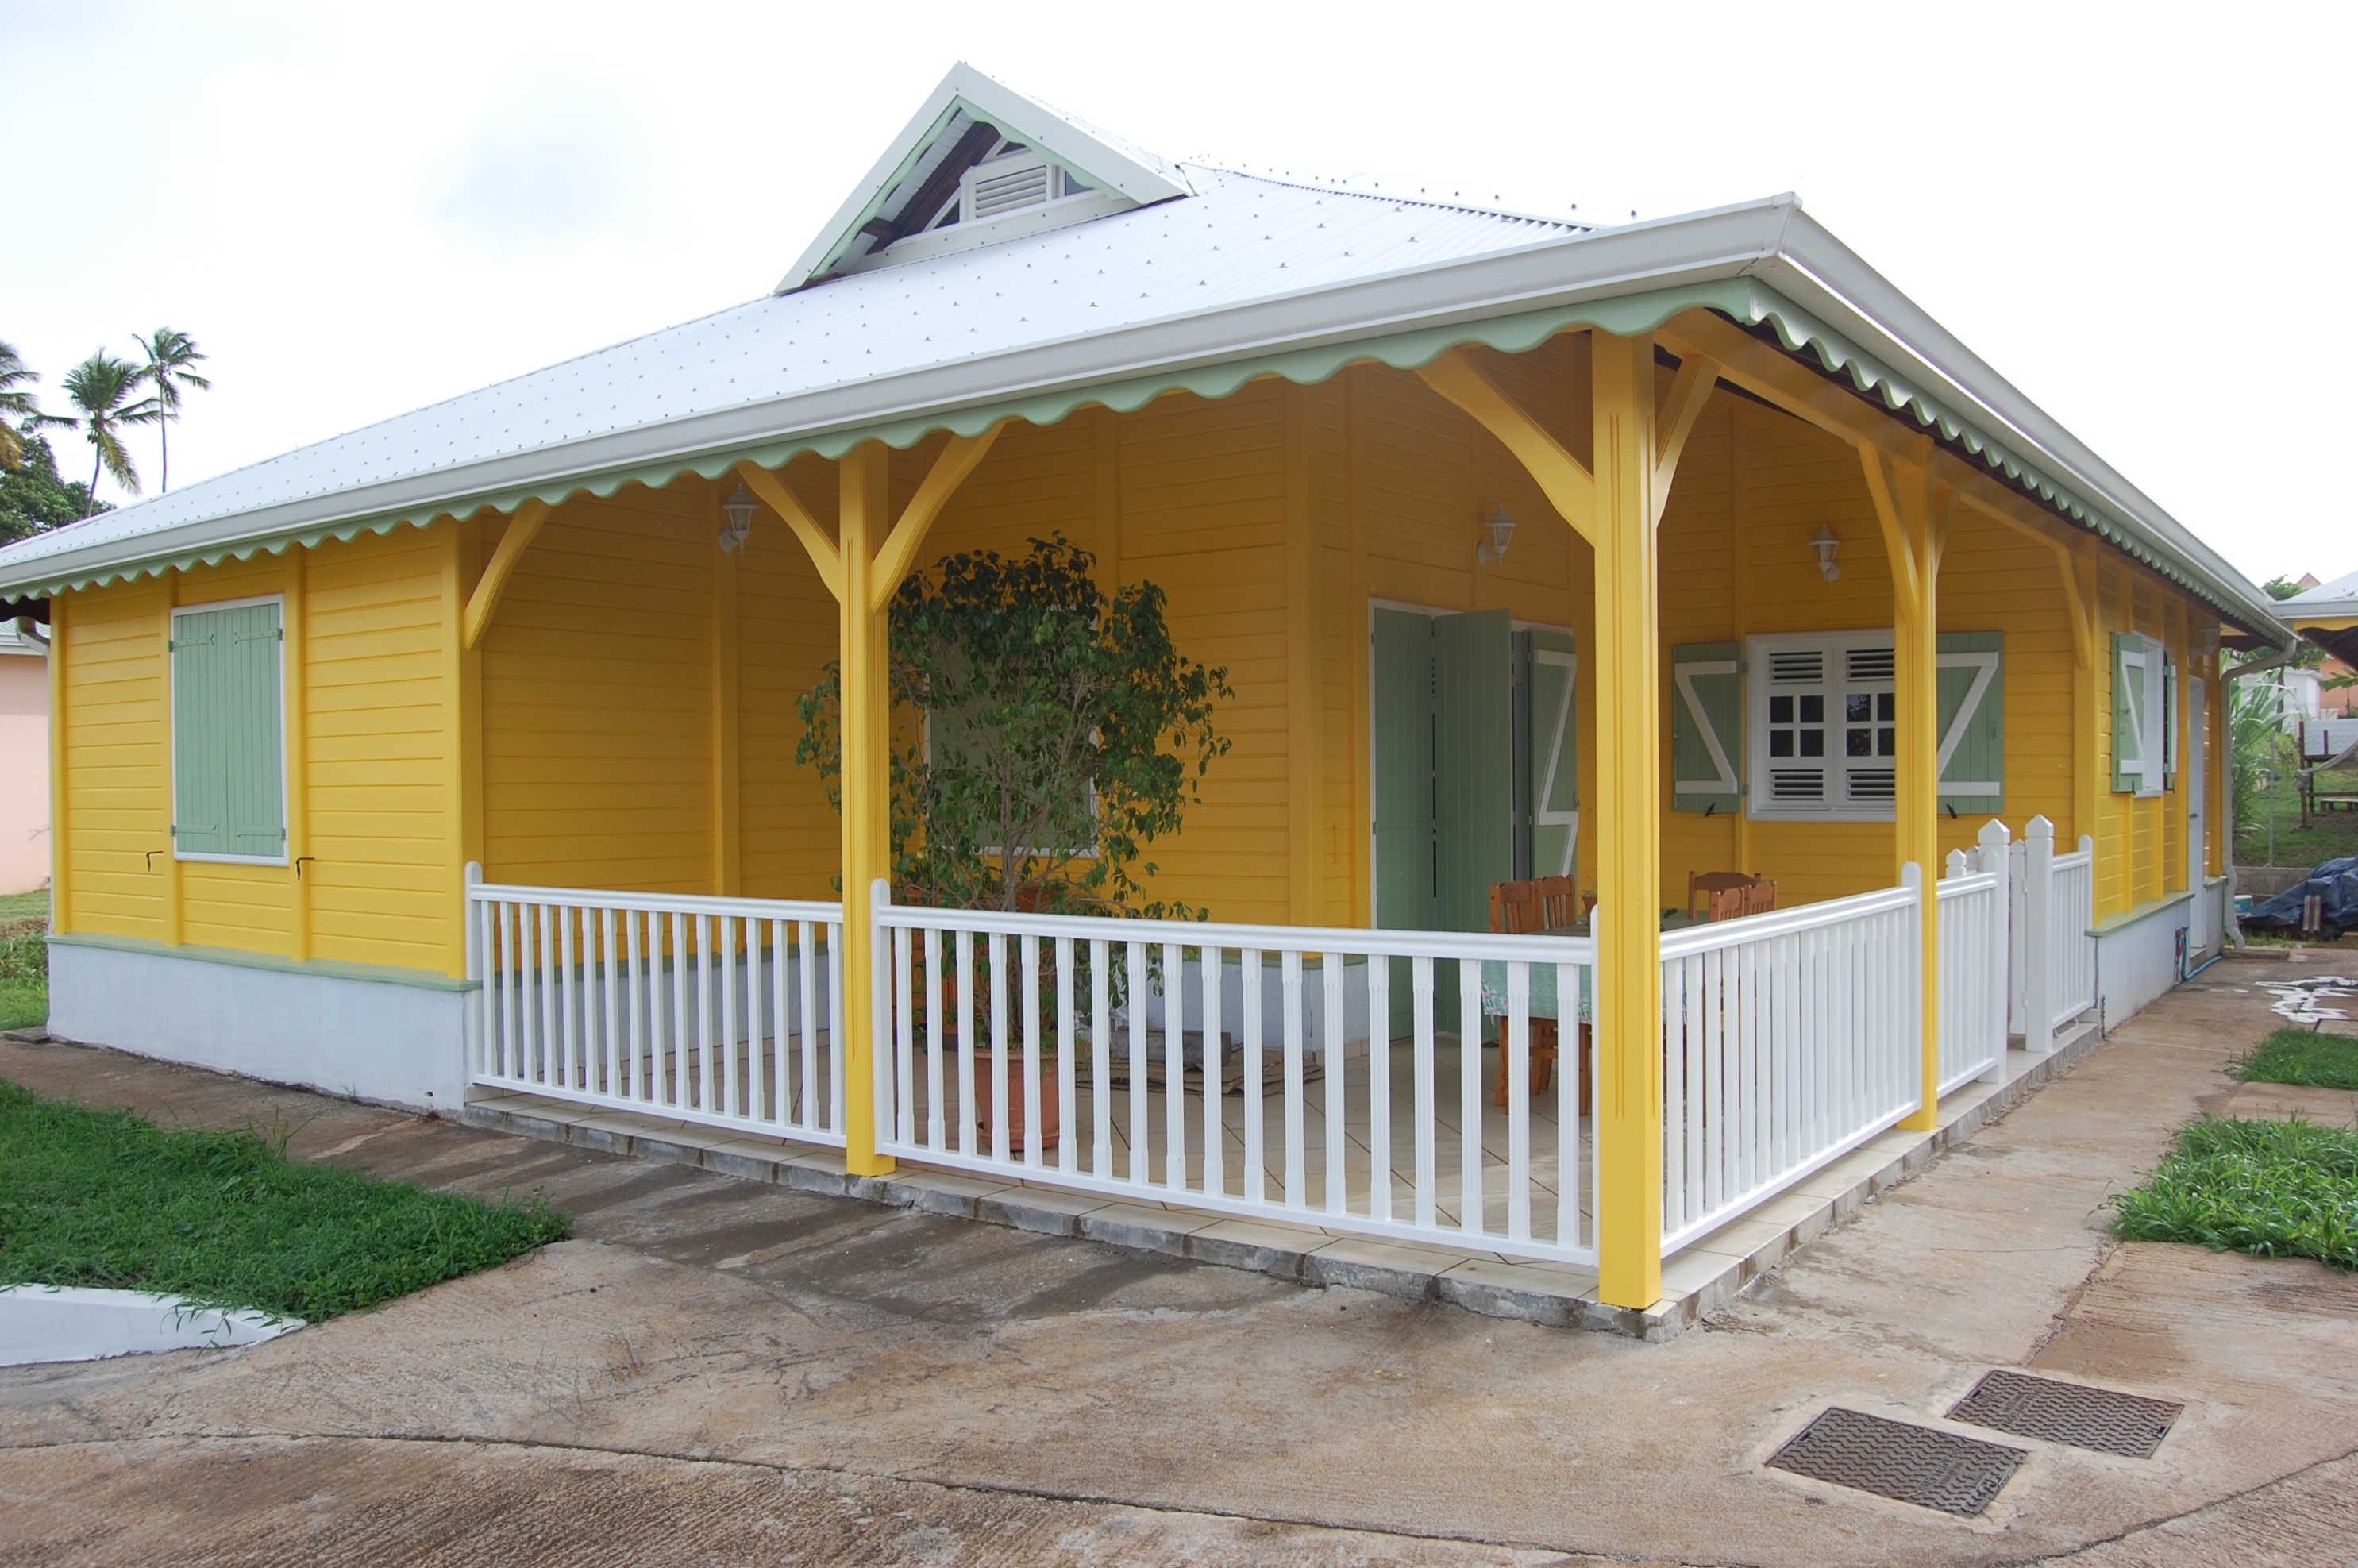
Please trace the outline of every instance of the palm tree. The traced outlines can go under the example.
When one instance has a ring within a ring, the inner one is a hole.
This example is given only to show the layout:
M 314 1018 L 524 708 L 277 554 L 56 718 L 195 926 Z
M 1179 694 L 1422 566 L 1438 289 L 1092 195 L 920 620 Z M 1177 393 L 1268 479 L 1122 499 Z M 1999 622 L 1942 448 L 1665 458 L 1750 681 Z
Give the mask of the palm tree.
M 155 388 L 151 401 L 157 409 L 161 462 L 159 491 L 168 491 L 168 424 L 178 417 L 185 388 L 210 389 L 210 381 L 189 367 L 208 358 L 187 333 L 161 327 L 147 338 L 135 338 L 146 354 L 146 363 L 140 369 L 141 377 Z
M 101 350 L 68 373 L 61 385 L 80 416 L 70 422 L 81 427 L 94 449 L 93 474 L 85 518 L 95 511 L 95 488 L 102 471 L 113 475 L 124 489 L 136 495 L 140 487 L 135 467 L 121 438 L 126 426 L 155 422 L 162 416 L 154 398 L 132 399 L 145 377 L 140 369 L 127 361 L 114 357 Z
M 38 374 L 25 365 L 16 349 L 5 342 L 0 342 L 0 467 L 21 468 L 24 461 L 23 443 L 16 420 L 31 425 L 64 422 L 39 413 L 30 386 L 38 380 Z

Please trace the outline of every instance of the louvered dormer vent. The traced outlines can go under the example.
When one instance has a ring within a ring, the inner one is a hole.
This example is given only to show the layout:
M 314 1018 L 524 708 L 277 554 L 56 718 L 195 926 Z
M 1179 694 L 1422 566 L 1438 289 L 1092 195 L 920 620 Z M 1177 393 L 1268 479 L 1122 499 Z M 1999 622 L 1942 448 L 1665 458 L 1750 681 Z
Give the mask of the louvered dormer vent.
M 1043 205 L 1065 196 L 1080 193 L 1086 188 L 1047 161 L 1027 152 L 992 158 L 976 166 L 960 178 L 959 222 L 970 222 Z

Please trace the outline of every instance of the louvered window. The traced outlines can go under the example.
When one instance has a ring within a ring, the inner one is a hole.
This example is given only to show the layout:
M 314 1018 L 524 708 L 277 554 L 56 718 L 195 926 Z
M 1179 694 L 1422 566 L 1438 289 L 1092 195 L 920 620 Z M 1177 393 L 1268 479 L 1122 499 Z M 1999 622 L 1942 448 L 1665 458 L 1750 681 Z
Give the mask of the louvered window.
M 1893 650 L 1888 632 L 1755 639 L 1750 664 L 1758 676 L 1752 684 L 1753 776 L 1764 782 L 1752 802 L 1755 816 L 1835 817 L 1888 816 L 1894 796 L 1897 732 Z

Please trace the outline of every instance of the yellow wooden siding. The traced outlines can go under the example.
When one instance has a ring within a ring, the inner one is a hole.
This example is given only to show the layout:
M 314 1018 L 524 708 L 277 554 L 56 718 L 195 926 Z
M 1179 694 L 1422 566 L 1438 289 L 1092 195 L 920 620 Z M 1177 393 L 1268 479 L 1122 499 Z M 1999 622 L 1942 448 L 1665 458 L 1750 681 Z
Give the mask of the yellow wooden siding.
M 170 597 L 169 584 L 150 580 L 91 589 L 72 595 L 61 651 L 65 708 L 60 738 L 67 795 L 64 871 L 70 888 L 71 930 L 162 941 L 168 922 L 164 860 L 169 855 L 168 750 L 164 643 Z
M 427 533 L 408 530 L 319 546 L 307 556 L 309 632 L 302 689 L 308 745 L 287 766 L 307 771 L 308 822 L 288 819 L 289 837 L 309 890 L 309 952 L 319 958 L 438 970 L 452 968 L 458 917 L 445 845 L 450 798 L 438 770 L 446 754 L 439 656 L 444 633 L 437 597 L 442 546 Z M 171 777 L 167 639 L 171 608 L 287 592 L 287 561 L 266 556 L 150 581 L 81 591 L 72 597 L 63 665 L 71 930 L 284 956 L 298 951 L 293 866 L 171 860 L 169 853 Z
M 712 726 L 709 701 L 715 527 L 705 487 L 679 485 L 659 492 L 633 486 L 611 500 L 578 499 L 556 509 L 519 563 L 482 643 L 483 853 L 490 881 L 704 893 L 713 891 Z
M 838 653 L 837 606 L 801 546 L 780 523 L 763 514 L 745 549 L 738 554 L 740 860 L 742 891 L 750 897 L 831 899 L 840 857 L 839 818 L 827 801 L 816 770 L 796 763 L 794 756 L 804 731 L 795 705 Z M 789 468 L 785 480 L 822 526 L 833 527 L 838 498 L 833 468 L 816 458 L 805 458 Z
M 307 707 L 308 821 L 300 829 L 297 853 L 316 858 L 302 869 L 308 897 L 312 954 L 322 959 L 454 972 L 460 915 L 449 860 L 451 818 L 461 808 L 447 785 L 452 741 L 444 650 L 458 630 L 444 622 L 440 586 L 451 523 L 427 532 L 409 530 L 323 544 L 310 551 L 305 563 Z

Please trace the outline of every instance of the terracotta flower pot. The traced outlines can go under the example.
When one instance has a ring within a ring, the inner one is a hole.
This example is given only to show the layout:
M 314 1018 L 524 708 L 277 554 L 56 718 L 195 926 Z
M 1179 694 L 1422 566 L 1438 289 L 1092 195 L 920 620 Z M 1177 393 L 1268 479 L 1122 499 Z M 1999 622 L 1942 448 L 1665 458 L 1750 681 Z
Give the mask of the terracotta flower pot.
M 1021 1159 L 1024 1147 L 1026 1102 L 1024 1064 L 1021 1052 L 1010 1050 L 1004 1080 L 990 1075 L 988 1056 L 982 1062 L 984 1080 L 994 1091 L 979 1126 L 987 1146 L 1003 1092 L 1010 1155 Z M 1040 1143 L 1044 1152 L 1053 1148 L 1061 1130 L 1060 1086 L 1054 1055 L 1043 1054 L 1039 1065 Z

